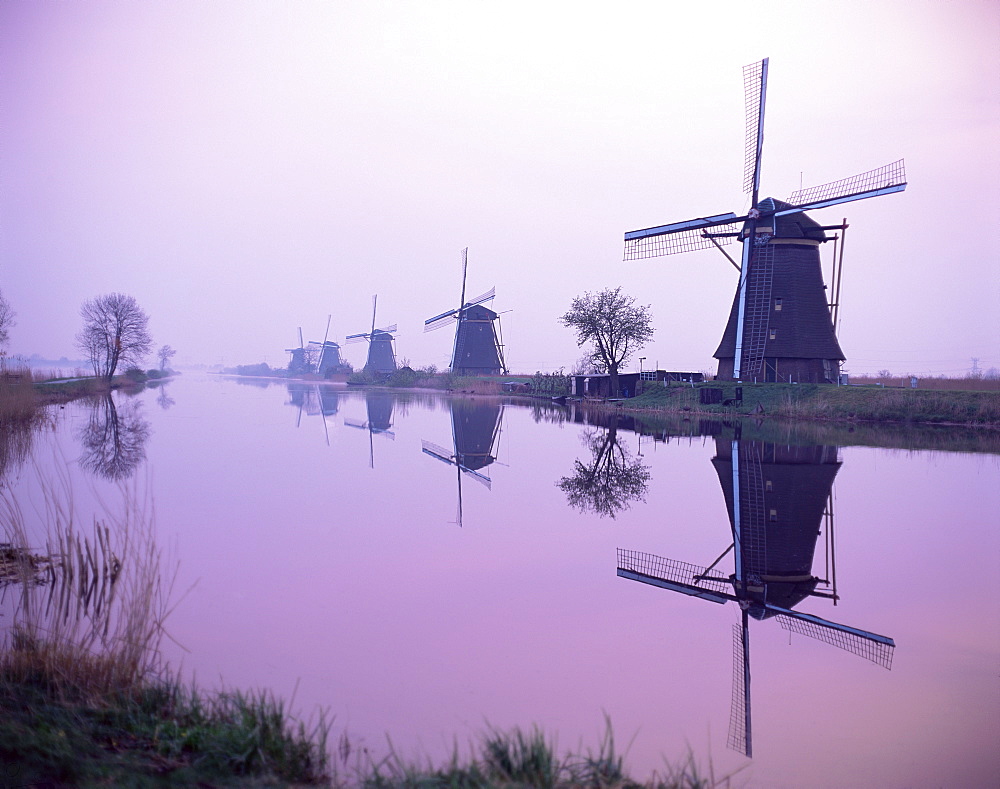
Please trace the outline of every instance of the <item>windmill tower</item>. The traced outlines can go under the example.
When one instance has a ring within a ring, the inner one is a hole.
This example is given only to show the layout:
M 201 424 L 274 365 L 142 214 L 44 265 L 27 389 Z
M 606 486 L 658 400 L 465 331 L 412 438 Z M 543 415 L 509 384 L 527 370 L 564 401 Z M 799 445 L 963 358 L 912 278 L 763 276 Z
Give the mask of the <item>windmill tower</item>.
M 348 335 L 344 341 L 349 344 L 367 341 L 369 345 L 366 363 L 363 369 L 381 373 L 391 373 L 397 369 L 393 347 L 394 334 L 397 328 L 396 324 L 379 329 L 375 328 L 377 304 L 377 295 L 373 295 L 373 312 L 371 328 L 370 332 Z
M 727 503 L 734 541 L 708 568 L 645 553 L 619 549 L 617 575 L 626 578 L 720 604 L 736 602 L 740 609 L 740 625 L 734 625 L 732 705 L 728 743 L 731 748 L 752 757 L 749 620 L 775 619 L 784 629 L 823 641 L 890 669 L 895 645 L 893 639 L 792 609 L 810 596 L 838 599 L 835 585 L 832 593 L 817 588 L 830 583 L 812 575 L 813 554 L 833 482 L 840 465 L 836 447 L 822 446 L 794 447 L 737 439 L 730 441 L 717 439 L 717 456 L 713 459 Z M 714 569 L 731 550 L 735 570 L 729 577 Z
M 828 240 L 825 231 L 844 226 L 821 226 L 803 212 L 852 201 L 903 191 L 906 185 L 904 164 L 901 160 L 853 177 L 793 193 L 787 201 L 759 197 L 768 63 L 766 59 L 743 68 L 747 114 L 744 189 L 750 196 L 750 208 L 746 215 L 721 214 L 625 233 L 625 260 L 636 260 L 716 246 L 720 248 L 735 239 L 742 242 L 742 260 L 738 267 L 740 276 L 726 329 L 716 352 L 719 379 L 759 381 L 836 382 L 844 355 L 836 338 L 827 295 L 820 268 L 819 245 Z
M 490 490 L 493 481 L 484 470 L 495 461 L 502 424 L 503 408 L 501 404 L 484 404 L 463 399 L 451 401 L 453 452 L 426 440 L 422 440 L 422 452 L 455 467 L 457 486 L 457 524 L 462 527 L 463 519 L 462 478 L 465 474 Z
M 461 295 L 458 307 L 442 313 L 425 321 L 424 332 L 436 330 L 457 322 L 456 332 L 450 366 L 453 373 L 463 375 L 499 375 L 508 373 L 503 354 L 502 335 L 499 331 L 499 315 L 483 305 L 495 299 L 495 287 L 466 303 L 465 298 L 468 247 L 462 250 L 462 278 Z

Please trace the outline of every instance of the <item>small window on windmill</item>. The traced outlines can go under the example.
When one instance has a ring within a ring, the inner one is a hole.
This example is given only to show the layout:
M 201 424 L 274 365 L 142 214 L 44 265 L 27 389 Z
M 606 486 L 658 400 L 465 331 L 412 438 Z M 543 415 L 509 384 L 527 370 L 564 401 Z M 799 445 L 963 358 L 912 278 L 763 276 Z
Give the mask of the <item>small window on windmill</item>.
M 776 338 L 777 330 L 773 328 L 769 330 L 769 339 L 771 340 L 775 340 Z
M 777 311 L 781 311 L 782 309 L 782 299 L 780 298 L 775 298 L 774 301 L 774 310 Z
M 769 509 L 769 522 L 776 522 L 778 518 L 777 517 L 777 509 Z

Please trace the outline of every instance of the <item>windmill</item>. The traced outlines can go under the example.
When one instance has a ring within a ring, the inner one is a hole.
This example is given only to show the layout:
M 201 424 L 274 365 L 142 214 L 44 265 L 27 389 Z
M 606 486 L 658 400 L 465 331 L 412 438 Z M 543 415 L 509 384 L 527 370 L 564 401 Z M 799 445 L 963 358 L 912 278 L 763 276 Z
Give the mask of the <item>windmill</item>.
M 496 461 L 496 454 L 502 425 L 503 405 L 492 403 L 478 403 L 463 399 L 451 401 L 453 445 L 453 452 L 426 440 L 422 440 L 422 452 L 455 467 L 457 484 L 457 524 L 462 527 L 463 519 L 462 478 L 465 474 L 491 490 L 492 480 L 483 470 Z
M 787 201 L 759 198 L 768 62 L 766 58 L 743 69 L 747 113 L 744 191 L 750 194 L 750 209 L 743 217 L 730 212 L 625 233 L 625 260 L 636 260 L 711 247 L 719 248 L 737 238 L 743 244 L 741 265 L 729 260 L 740 270 L 739 281 L 726 329 L 714 356 L 719 360 L 718 379 L 755 381 L 835 382 L 844 356 L 837 340 L 830 311 L 837 303 L 828 304 L 819 261 L 819 245 L 828 240 L 824 231 L 843 227 L 847 224 L 823 227 L 806 215 L 805 211 L 902 191 L 907 187 L 903 160 L 842 180 L 794 192 Z
M 456 332 L 450 366 L 453 373 L 464 375 L 499 375 L 508 373 L 503 354 L 502 334 L 499 330 L 499 315 L 483 305 L 495 299 L 495 287 L 466 303 L 465 297 L 468 255 L 468 247 L 462 250 L 462 278 L 461 295 L 458 307 L 442 313 L 425 321 L 424 332 L 430 332 L 457 322 Z
M 303 341 L 302 331 L 299 327 L 300 347 L 285 350 L 292 355 L 287 369 L 294 374 L 303 374 L 315 372 L 324 377 L 340 368 L 341 364 L 340 353 L 340 346 L 335 342 L 328 340 L 330 325 L 333 316 L 328 316 L 328 322 L 323 342 L 311 341 L 307 344 Z
M 373 295 L 373 311 L 371 332 L 348 335 L 345 339 L 346 343 L 351 344 L 365 341 L 369 343 L 368 355 L 364 369 L 376 372 L 385 373 L 394 372 L 397 368 L 392 344 L 394 339 L 393 335 L 397 329 L 396 324 L 379 329 L 375 329 L 377 302 L 377 295 Z
M 816 588 L 830 583 L 812 576 L 813 555 L 821 520 L 833 515 L 827 504 L 839 464 L 836 447 L 819 446 L 811 447 L 779 446 L 758 441 L 741 441 L 738 437 L 730 442 L 717 438 L 717 456 L 713 459 L 727 502 L 734 542 L 707 568 L 646 553 L 619 549 L 617 575 L 626 578 L 720 604 L 736 602 L 740 609 L 740 625 L 734 625 L 732 704 L 728 746 L 752 757 L 749 620 L 775 619 L 784 629 L 823 641 L 890 669 L 895 642 L 890 638 L 792 609 L 811 595 L 838 600 L 835 584 L 832 593 Z M 731 550 L 734 558 L 734 572 L 727 576 L 714 569 Z
M 370 468 L 374 468 L 374 434 L 390 440 L 395 440 L 395 434 L 391 431 L 394 405 L 394 396 L 385 392 L 367 391 L 366 396 L 366 408 L 367 418 L 364 422 L 349 418 L 344 418 L 344 425 L 351 427 L 367 430 L 369 435 L 370 461 Z

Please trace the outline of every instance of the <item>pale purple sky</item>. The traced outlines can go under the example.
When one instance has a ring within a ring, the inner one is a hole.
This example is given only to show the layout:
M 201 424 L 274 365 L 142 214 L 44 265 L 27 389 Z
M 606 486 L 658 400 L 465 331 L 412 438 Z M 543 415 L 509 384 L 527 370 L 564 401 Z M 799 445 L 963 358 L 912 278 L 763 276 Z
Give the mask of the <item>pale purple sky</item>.
M 0 287 L 18 314 L 10 352 L 73 357 L 81 302 L 103 292 L 130 292 L 150 314 L 154 340 L 178 349 L 177 362 L 285 364 L 300 325 L 308 339 L 319 339 L 332 312 L 332 339 L 368 329 L 372 294 L 379 293 L 379 324 L 398 323 L 397 355 L 417 365 L 448 364 L 450 331 L 422 334 L 422 320 L 458 304 L 460 249 L 469 246 L 469 293 L 496 286 L 510 366 L 519 372 L 570 367 L 580 354 L 558 317 L 579 292 L 618 285 L 652 307 L 657 333 L 644 364 L 677 369 L 710 370 L 735 288 L 735 271 L 715 250 L 623 264 L 624 231 L 747 207 L 742 188 L 744 116 L 741 66 L 770 57 L 762 193 L 777 197 L 906 158 L 909 186 L 904 193 L 815 212 L 823 224 L 849 218 L 840 338 L 851 370 L 963 374 L 976 356 L 982 368 L 1000 367 L 1000 143 L 1000 7 L 994 2 L 747 2 L 581 4 L 577 3 L 151 2 L 6 2 L 0 3 Z M 347 358 L 362 364 L 364 346 L 350 346 Z

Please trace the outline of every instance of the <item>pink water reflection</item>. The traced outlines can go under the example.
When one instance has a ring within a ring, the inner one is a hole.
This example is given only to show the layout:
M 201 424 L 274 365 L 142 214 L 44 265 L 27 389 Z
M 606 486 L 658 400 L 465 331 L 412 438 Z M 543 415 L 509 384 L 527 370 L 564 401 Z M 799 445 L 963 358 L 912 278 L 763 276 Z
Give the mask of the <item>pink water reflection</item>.
M 1000 775 L 994 735 L 1000 725 L 1000 602 L 989 592 L 999 584 L 1000 461 L 996 456 L 843 447 L 836 487 L 839 606 L 811 599 L 801 606 L 818 615 L 892 636 L 898 645 L 891 673 L 823 643 L 789 635 L 772 621 L 751 623 L 754 760 L 727 750 L 735 605 L 720 606 L 616 578 L 616 547 L 627 547 L 707 565 L 732 541 L 725 502 L 714 467 L 715 441 L 700 438 L 661 443 L 620 431 L 619 439 L 650 468 L 647 498 L 608 520 L 570 508 L 556 483 L 585 454 L 580 425 L 535 423 L 528 408 L 506 407 L 496 461 L 481 470 L 492 486 L 462 481 L 463 527 L 457 527 L 457 471 L 422 451 L 425 441 L 449 449 L 453 422 L 445 399 L 394 405 L 389 435 L 356 427 L 371 420 L 363 394 L 343 390 L 326 399 L 324 418 L 315 399 L 296 406 L 284 385 L 261 388 L 188 375 L 169 384 L 175 406 L 162 411 L 151 394 L 143 395 L 152 433 L 146 452 L 161 542 L 181 560 L 177 590 L 190 590 L 169 621 L 169 631 L 188 652 L 168 644 L 168 658 L 205 684 L 273 688 L 305 713 L 324 706 L 356 740 L 381 753 L 387 732 L 400 752 L 438 757 L 474 739 L 486 726 L 541 725 L 565 747 L 596 745 L 607 712 L 639 778 L 692 750 L 719 775 L 744 767 L 737 782 L 752 786 L 990 786 Z

